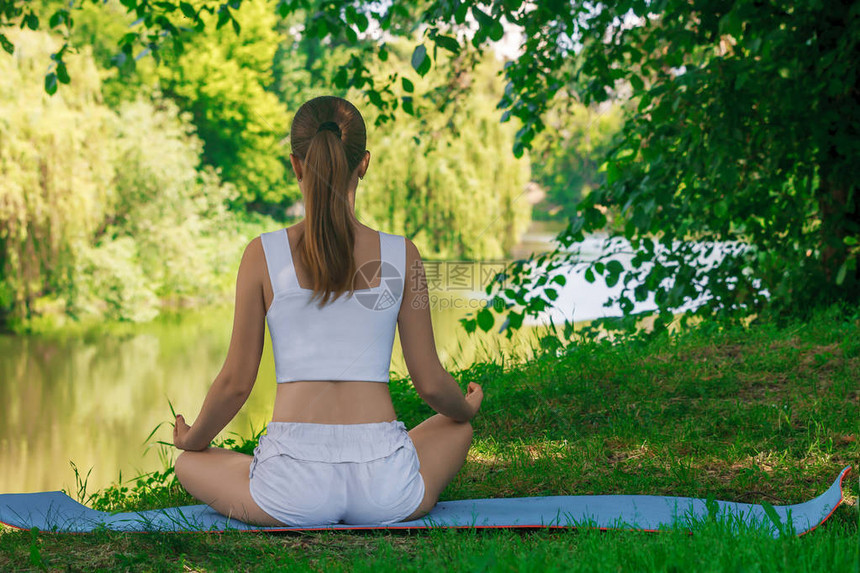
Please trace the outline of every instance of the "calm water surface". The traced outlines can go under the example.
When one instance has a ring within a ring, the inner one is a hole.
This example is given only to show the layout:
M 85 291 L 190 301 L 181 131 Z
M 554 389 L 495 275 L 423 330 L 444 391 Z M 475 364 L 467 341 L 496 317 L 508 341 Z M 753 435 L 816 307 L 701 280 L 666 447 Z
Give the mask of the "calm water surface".
M 64 489 L 74 497 L 77 487 L 72 461 L 82 475 L 90 474 L 86 491 L 90 493 L 116 482 L 122 472 L 123 479 L 164 468 L 156 445 L 147 451 L 143 445 L 153 428 L 164 422 L 153 438 L 172 442 L 171 413 L 168 401 L 191 422 L 196 417 L 206 392 L 225 361 L 232 331 L 233 307 L 190 311 L 127 328 L 129 333 L 94 335 L 88 338 L 72 336 L 62 340 L 32 337 L 0 335 L 0 493 L 17 493 Z M 465 333 L 456 319 L 479 307 L 480 301 L 457 298 L 454 292 L 436 292 L 432 310 L 434 333 L 441 362 L 451 371 L 466 366 L 477 357 L 497 355 L 508 342 L 500 335 L 497 348 L 485 337 L 478 341 Z M 257 382 L 247 402 L 225 430 L 247 435 L 269 422 L 276 388 L 271 342 L 267 331 Z M 407 375 L 398 334 L 395 338 L 391 369 L 398 377 Z

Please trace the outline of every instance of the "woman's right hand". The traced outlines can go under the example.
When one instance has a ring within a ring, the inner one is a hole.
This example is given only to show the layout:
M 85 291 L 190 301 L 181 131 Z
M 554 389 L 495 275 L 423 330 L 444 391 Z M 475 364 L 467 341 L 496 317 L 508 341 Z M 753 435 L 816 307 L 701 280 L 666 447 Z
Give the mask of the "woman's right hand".
M 474 382 L 470 382 L 468 386 L 466 396 L 465 394 L 465 399 L 472 409 L 472 417 L 474 417 L 480 409 L 483 398 L 483 391 L 480 385 Z

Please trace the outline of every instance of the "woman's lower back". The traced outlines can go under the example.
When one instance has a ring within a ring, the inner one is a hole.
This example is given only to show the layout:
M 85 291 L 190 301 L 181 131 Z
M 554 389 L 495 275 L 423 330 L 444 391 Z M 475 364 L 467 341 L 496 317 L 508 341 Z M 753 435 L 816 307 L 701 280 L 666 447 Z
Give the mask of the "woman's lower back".
M 272 420 L 276 422 L 299 422 L 323 424 L 354 424 L 395 421 L 396 416 L 387 383 L 360 381 L 297 381 L 278 384 Z

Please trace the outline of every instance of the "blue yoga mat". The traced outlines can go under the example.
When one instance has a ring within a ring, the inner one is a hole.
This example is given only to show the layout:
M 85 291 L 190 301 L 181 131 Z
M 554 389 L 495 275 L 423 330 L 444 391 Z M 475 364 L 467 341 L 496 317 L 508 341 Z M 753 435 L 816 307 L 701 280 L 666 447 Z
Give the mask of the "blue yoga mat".
M 800 504 L 773 507 L 782 527 L 778 527 L 762 505 L 720 501 L 708 503 L 705 499 L 643 495 L 554 496 L 440 501 L 427 516 L 417 520 L 389 525 L 369 524 L 341 524 L 294 527 L 265 527 L 250 525 L 223 516 L 206 505 L 196 505 L 164 509 L 112 514 L 94 510 L 79 503 L 59 491 L 0 495 L 0 523 L 23 529 L 36 527 L 43 531 L 64 532 L 89 532 L 102 528 L 119 531 L 138 532 L 152 531 L 173 532 L 198 531 L 219 532 L 227 530 L 258 531 L 288 531 L 382 529 L 423 529 L 436 527 L 515 528 L 552 528 L 575 527 L 656 531 L 662 528 L 676 528 L 707 520 L 711 513 L 731 526 L 739 523 L 769 526 L 775 538 L 788 531 L 789 522 L 798 536 L 810 531 L 825 521 L 843 500 L 841 482 L 852 467 L 847 465 L 827 491 L 812 500 Z

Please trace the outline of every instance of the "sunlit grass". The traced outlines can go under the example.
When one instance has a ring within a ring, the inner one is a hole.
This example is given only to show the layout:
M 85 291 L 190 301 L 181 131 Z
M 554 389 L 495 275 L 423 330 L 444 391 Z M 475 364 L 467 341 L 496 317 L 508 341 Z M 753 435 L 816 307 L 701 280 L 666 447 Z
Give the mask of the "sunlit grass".
M 823 526 L 802 537 L 773 539 L 749 529 L 738 535 L 707 522 L 690 534 L 679 532 L 528 531 L 325 532 L 280 536 L 260 534 L 180 535 L 98 533 L 90 535 L 49 535 L 4 531 L 0 536 L 0 569 L 28 564 L 34 548 L 49 566 L 102 567 L 138 569 L 220 569 L 255 565 L 303 570 L 406 570 L 440 568 L 503 570 L 578 570 L 583 568 L 653 570 L 857 570 L 860 385 L 860 319 L 834 308 L 806 323 L 780 328 L 764 325 L 714 332 L 689 332 L 644 344 L 579 343 L 563 356 L 544 354 L 525 364 L 484 363 L 454 374 L 464 388 L 470 380 L 483 385 L 485 398 L 481 412 L 473 421 L 476 437 L 464 467 L 439 500 L 550 495 L 655 494 L 781 505 L 803 502 L 822 493 L 846 464 L 854 468 L 844 484 L 846 501 Z M 160 443 L 165 469 L 81 497 L 100 510 L 138 510 L 196 503 L 177 485 L 171 467 L 175 451 Z M 432 414 L 406 380 L 391 380 L 392 398 L 400 418 L 410 429 Z M 251 453 L 260 432 L 250 428 L 247 436 L 230 436 L 224 446 Z

